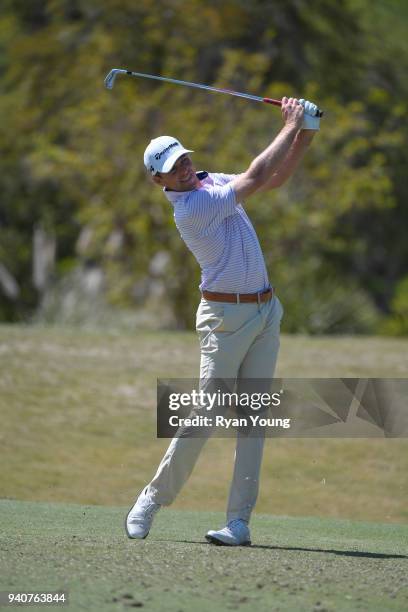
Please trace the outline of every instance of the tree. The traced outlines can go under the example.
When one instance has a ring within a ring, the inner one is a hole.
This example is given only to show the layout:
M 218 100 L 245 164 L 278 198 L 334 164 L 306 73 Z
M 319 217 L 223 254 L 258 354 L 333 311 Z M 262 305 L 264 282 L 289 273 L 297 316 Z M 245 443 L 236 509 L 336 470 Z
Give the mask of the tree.
M 79 266 L 100 269 L 109 302 L 122 307 L 141 305 L 164 290 L 176 326 L 191 326 L 197 301 L 198 267 L 177 234 L 167 201 L 151 186 L 140 161 L 148 140 L 162 133 L 174 134 L 196 151 L 195 158 L 202 168 L 240 173 L 267 144 L 280 127 L 279 112 L 244 101 L 146 81 L 121 78 L 112 93 L 103 88 L 103 78 L 111 67 L 121 66 L 278 97 L 290 92 L 317 99 L 325 111 L 322 130 L 303 167 L 285 189 L 247 204 L 266 253 L 271 275 L 287 305 L 285 323 L 290 331 L 330 332 L 375 330 L 380 316 L 392 311 L 395 291 L 406 274 L 406 180 L 405 72 L 408 50 L 402 38 L 391 34 L 408 20 L 405 3 L 370 3 L 366 0 L 289 0 L 282 2 L 227 0 L 223 3 L 176 0 L 116 0 L 36 1 L 7 0 L 0 22 L 0 78 L 4 94 L 0 100 L 0 109 L 7 120 L 0 127 L 0 262 L 19 287 L 18 293 L 0 292 L 0 318 L 11 321 L 29 317 L 43 297 L 32 282 L 32 245 L 35 226 L 56 239 L 55 282 Z M 309 309 L 302 308 L 306 289 Z

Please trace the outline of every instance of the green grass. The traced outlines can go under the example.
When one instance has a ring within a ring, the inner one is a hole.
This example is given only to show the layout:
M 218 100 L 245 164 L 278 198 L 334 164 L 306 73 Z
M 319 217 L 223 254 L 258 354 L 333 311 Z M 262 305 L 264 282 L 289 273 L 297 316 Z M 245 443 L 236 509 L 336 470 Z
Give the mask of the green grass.
M 266 444 L 259 501 L 251 524 L 253 548 L 236 549 L 212 547 L 202 538 L 208 529 L 222 526 L 234 451 L 234 440 L 210 439 L 191 478 L 173 506 L 160 512 L 147 541 L 128 541 L 123 532 L 123 516 L 137 492 L 151 477 L 169 440 L 155 439 L 156 377 L 196 377 L 198 370 L 198 345 L 194 333 L 82 331 L 72 329 L 13 326 L 0 326 L 0 498 L 0 541 L 0 590 L 69 590 L 71 610 L 124 610 L 138 607 L 153 612 L 197 612 L 239 610 L 311 612 L 400 611 L 408 609 L 408 552 L 407 503 L 408 440 L 269 439 Z M 283 336 L 277 375 L 284 377 L 408 376 L 408 340 L 377 338 L 312 338 Z
M 329 519 L 256 516 L 252 528 L 253 547 L 235 549 L 211 546 L 202 538 L 207 529 L 222 525 L 223 517 L 219 513 L 185 512 L 164 509 L 158 514 L 149 537 L 143 541 L 131 541 L 126 538 L 122 525 L 126 508 L 34 503 L 5 500 L 0 503 L 0 521 L 2 528 L 0 555 L 0 590 L 69 590 L 70 605 L 61 609 L 97 611 L 122 610 L 137 607 L 150 611 L 214 612 L 232 609 L 266 611 L 360 611 L 381 612 L 406 610 L 408 605 L 408 527 Z

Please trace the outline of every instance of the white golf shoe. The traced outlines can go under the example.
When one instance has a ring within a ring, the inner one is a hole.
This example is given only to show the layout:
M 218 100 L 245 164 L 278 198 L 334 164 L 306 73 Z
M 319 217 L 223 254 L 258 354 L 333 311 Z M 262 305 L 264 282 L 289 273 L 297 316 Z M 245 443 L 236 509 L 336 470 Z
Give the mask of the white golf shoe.
M 148 486 L 141 493 L 135 503 L 130 509 L 125 520 L 125 529 L 128 537 L 132 539 L 142 539 L 146 538 L 149 532 L 155 515 L 161 506 L 158 504 L 152 501 L 148 493 Z
M 205 537 L 211 543 L 216 545 L 235 546 L 251 546 L 250 536 L 250 532 L 246 521 L 239 519 L 234 519 L 229 522 L 226 527 L 218 531 L 210 530 Z

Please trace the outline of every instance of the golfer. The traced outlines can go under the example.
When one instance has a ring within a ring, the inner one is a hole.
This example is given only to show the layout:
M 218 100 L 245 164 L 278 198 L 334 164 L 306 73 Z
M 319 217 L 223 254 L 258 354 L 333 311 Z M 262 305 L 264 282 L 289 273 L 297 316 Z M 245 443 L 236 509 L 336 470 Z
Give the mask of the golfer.
M 282 101 L 283 127 L 268 147 L 253 160 L 246 171 L 237 175 L 196 172 L 190 157 L 191 150 L 185 149 L 177 139 L 165 135 L 152 140 L 145 150 L 144 163 L 154 182 L 163 189 L 174 210 L 174 219 L 182 238 L 197 260 L 202 272 L 200 288 L 202 298 L 197 310 L 196 327 L 199 336 L 201 353 L 200 380 L 221 379 L 272 379 L 278 354 L 280 326 L 283 309 L 270 283 L 257 235 L 242 205 L 251 195 L 280 187 L 292 174 L 311 142 L 320 122 L 314 114 L 318 107 L 311 102 L 284 97 Z M 155 514 L 161 507 L 171 504 L 190 475 L 206 439 L 189 436 L 187 432 L 173 439 L 152 480 L 144 489 L 127 515 L 125 525 L 128 538 L 143 539 L 148 535 Z M 235 546 L 250 544 L 249 520 L 257 499 L 264 440 L 264 436 L 255 437 L 237 434 L 234 469 L 227 507 L 227 525 L 222 529 L 209 531 L 205 537 L 210 543 Z

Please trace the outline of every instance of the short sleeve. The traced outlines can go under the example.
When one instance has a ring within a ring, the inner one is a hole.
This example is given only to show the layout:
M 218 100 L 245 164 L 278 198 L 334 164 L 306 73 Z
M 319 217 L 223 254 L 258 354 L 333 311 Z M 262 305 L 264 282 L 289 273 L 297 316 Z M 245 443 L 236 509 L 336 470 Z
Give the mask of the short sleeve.
M 234 174 L 216 173 L 212 173 L 212 176 L 217 183 L 221 185 L 224 185 L 230 182 L 239 176 L 241 175 L 239 174 Z
M 227 183 L 226 185 L 220 186 L 205 187 L 194 191 L 188 200 L 187 205 L 189 220 L 193 223 L 196 230 L 201 232 L 215 230 L 224 219 L 236 213 L 236 197 L 235 192 L 231 184 Z

